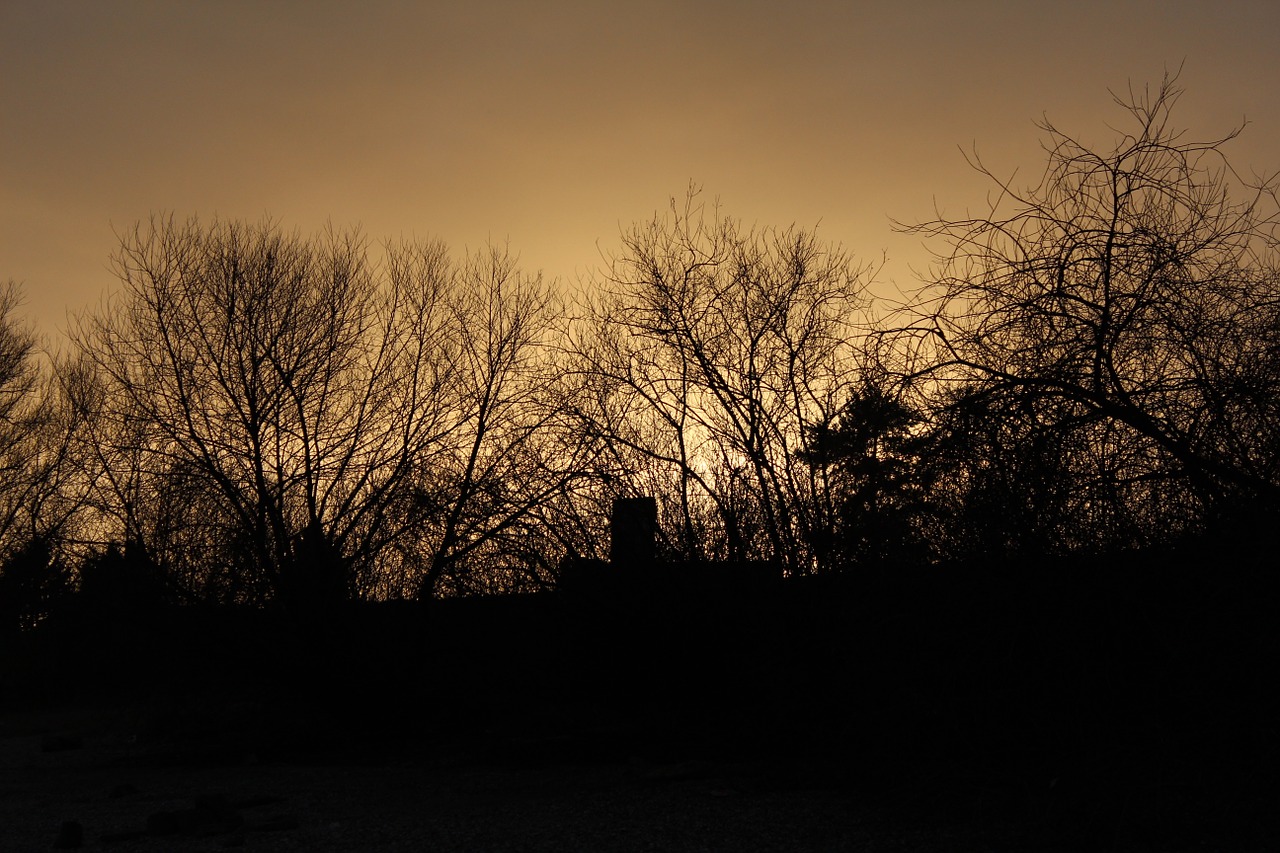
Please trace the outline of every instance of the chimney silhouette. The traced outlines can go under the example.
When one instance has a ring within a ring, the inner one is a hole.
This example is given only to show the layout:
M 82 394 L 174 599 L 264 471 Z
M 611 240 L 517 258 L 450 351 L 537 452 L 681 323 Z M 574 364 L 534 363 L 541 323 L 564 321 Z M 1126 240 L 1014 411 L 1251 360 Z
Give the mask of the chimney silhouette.
M 652 497 L 615 499 L 612 506 L 610 559 L 614 566 L 644 566 L 652 563 L 656 556 L 657 511 L 656 499 Z

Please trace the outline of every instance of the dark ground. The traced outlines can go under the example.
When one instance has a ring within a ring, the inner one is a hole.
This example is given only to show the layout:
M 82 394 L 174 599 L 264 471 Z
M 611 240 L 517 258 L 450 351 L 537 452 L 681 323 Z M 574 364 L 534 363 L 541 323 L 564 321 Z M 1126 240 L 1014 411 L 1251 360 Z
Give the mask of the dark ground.
M 1262 851 L 1280 849 L 1280 742 L 1271 690 L 1277 671 L 1274 583 L 1267 573 L 1147 560 L 1045 565 L 1035 571 L 937 569 L 847 580 L 730 586 L 714 573 L 654 569 L 641 579 L 607 575 L 556 596 L 360 608 L 301 625 L 266 614 L 185 609 L 145 614 L 77 614 L 23 639 L 8 652 L 0 747 L 0 850 L 51 849 L 65 820 L 81 824 L 85 846 L 121 850 L 208 850 L 240 845 L 257 850 L 958 850 Z

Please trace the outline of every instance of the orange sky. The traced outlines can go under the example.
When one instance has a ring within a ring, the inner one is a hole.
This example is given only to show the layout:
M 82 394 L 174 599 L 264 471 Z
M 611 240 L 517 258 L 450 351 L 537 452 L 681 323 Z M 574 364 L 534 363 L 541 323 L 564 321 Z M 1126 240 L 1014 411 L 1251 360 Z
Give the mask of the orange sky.
M 1039 176 L 1038 132 L 1031 122 L 1043 114 L 1087 141 L 1111 142 L 1106 123 L 1122 120 L 1106 90 L 1151 82 L 1185 61 L 1180 122 L 1200 137 L 1224 132 L 1247 117 L 1252 124 L 1229 150 L 1238 165 L 1260 171 L 1280 170 L 1280 3 L 1266 2 L 924 2 L 564 2 L 425 2 L 4 0 L 0 5 L 0 277 L 25 283 L 28 316 L 50 334 L 63 325 L 66 311 L 94 305 L 114 283 L 106 265 L 119 231 L 159 211 L 258 220 L 268 213 L 291 230 L 360 223 L 371 237 L 441 237 L 458 249 L 508 239 L 527 267 L 571 281 L 599 262 L 598 248 L 616 247 L 619 227 L 649 216 L 694 180 L 736 217 L 762 224 L 819 226 L 820 235 L 870 259 L 888 252 L 884 286 L 912 284 L 911 266 L 924 259 L 918 238 L 895 235 L 889 221 L 927 218 L 936 203 L 949 214 L 982 207 L 986 187 L 967 170 L 958 148 L 974 145 L 997 171 Z

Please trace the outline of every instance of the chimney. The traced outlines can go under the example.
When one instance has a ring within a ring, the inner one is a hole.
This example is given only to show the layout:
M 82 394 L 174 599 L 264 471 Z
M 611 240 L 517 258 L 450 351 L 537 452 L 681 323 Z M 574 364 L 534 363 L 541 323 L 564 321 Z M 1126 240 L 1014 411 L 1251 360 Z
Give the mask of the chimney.
M 657 506 L 653 497 L 615 499 L 612 506 L 610 559 L 614 566 L 638 567 L 652 564 L 656 556 Z

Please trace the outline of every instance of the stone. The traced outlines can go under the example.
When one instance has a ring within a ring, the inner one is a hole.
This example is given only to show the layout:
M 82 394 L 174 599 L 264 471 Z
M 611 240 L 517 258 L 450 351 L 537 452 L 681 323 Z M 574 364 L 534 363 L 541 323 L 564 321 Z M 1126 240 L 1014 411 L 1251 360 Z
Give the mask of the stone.
M 63 821 L 54 844 L 54 849 L 80 849 L 83 845 L 83 827 L 78 821 Z

